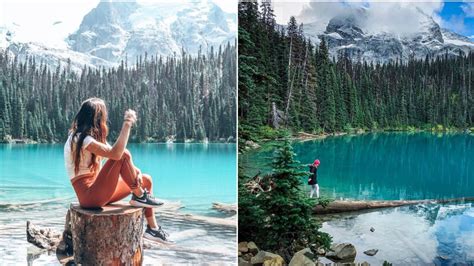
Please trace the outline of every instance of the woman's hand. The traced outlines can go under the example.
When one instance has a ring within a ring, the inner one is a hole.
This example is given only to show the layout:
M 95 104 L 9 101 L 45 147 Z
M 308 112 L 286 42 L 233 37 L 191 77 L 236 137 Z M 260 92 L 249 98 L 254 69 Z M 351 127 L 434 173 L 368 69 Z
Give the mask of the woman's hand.
M 131 109 L 129 109 L 125 111 L 124 119 L 124 123 L 126 123 L 130 125 L 131 126 L 136 123 L 137 119 L 137 116 L 135 111 Z

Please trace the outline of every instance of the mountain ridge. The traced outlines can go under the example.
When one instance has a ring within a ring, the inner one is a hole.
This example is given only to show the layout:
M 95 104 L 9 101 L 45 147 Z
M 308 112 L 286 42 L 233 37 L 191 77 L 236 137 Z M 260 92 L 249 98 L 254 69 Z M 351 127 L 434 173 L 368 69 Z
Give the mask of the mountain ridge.
M 100 1 L 98 5 L 86 14 L 77 30 L 70 33 L 64 41 L 64 47 L 53 47 L 37 42 L 21 42 L 15 40 L 15 30 L 0 26 L 0 51 L 5 50 L 12 56 L 17 56 L 22 60 L 28 57 L 33 56 L 45 62 L 52 67 L 63 66 L 67 65 L 70 58 L 72 70 L 79 71 L 85 66 L 95 69 L 99 67 L 111 67 L 119 65 L 122 60 L 132 62 L 145 54 L 165 57 L 186 54 L 196 55 L 200 52 L 205 53 L 210 51 L 213 46 L 216 51 L 219 46 L 235 42 L 236 34 L 236 15 L 232 13 L 227 13 L 211 1 L 183 3 L 149 3 Z
M 327 24 L 323 32 L 321 32 L 321 25 L 316 22 L 310 22 L 303 25 L 303 34 L 318 45 L 323 38 L 327 42 L 330 54 L 333 58 L 345 54 L 355 61 L 365 61 L 377 63 L 381 63 L 394 62 L 400 60 L 405 61 L 411 58 L 424 58 L 428 56 L 434 57 L 448 54 L 448 56 L 456 56 L 460 54 L 465 55 L 474 50 L 474 42 L 467 37 L 453 32 L 440 26 L 432 17 L 426 14 L 420 9 L 416 9 L 421 15 L 420 24 L 416 26 L 413 32 L 400 34 L 386 31 L 371 32 L 367 23 L 367 12 L 365 8 L 359 8 L 334 17 Z

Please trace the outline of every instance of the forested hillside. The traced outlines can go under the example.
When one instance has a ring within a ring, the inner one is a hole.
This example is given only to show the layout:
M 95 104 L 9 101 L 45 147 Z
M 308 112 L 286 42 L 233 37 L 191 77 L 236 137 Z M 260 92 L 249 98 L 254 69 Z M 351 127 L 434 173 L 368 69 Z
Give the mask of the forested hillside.
M 364 62 L 353 62 L 343 54 L 336 58 L 329 58 L 327 45 L 324 40 L 316 47 L 303 34 L 303 27 L 292 17 L 285 28 L 276 24 L 270 3 L 263 1 L 260 6 L 255 2 L 239 2 L 239 104 L 238 113 L 241 136 L 245 138 L 262 126 L 278 124 L 289 129 L 314 133 L 347 131 L 355 128 L 376 129 L 438 128 L 465 128 L 474 126 L 474 52 L 466 56 L 452 57 L 447 56 L 383 64 L 371 64 Z
M 193 140 L 225 141 L 235 139 L 236 55 L 235 46 L 229 45 L 212 50 L 208 54 L 200 53 L 196 56 L 184 55 L 180 57 L 172 57 L 164 58 L 145 55 L 137 59 L 135 64 L 124 62 L 117 68 L 94 70 L 85 68 L 79 73 L 68 70 L 68 66 L 52 69 L 32 58 L 20 63 L 16 58 L 10 58 L 6 53 L 0 54 L 0 140 L 13 138 L 52 142 L 65 140 L 73 118 L 79 108 L 82 101 L 90 97 L 102 97 L 108 105 L 110 133 L 112 139 L 117 136 L 122 124 L 124 111 L 129 108 L 136 110 L 139 118 L 137 125 L 133 130 L 132 141 L 163 141 L 174 138 L 178 141 Z

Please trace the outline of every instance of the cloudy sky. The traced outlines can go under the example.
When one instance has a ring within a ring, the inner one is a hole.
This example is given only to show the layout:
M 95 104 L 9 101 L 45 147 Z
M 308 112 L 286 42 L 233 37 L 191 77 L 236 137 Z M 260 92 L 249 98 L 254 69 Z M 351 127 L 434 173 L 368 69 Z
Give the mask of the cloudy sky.
M 56 0 L 46 0 L 42 1 L 28 0 L 0 0 L 0 27 L 5 26 L 16 31 L 15 39 L 19 41 L 32 41 L 44 43 L 48 45 L 60 48 L 64 48 L 65 45 L 63 41 L 67 36 L 77 30 L 83 18 L 89 11 L 97 6 L 100 0 L 70 0 L 66 1 Z M 212 0 L 226 12 L 233 13 L 237 13 L 237 0 Z M 139 0 L 136 2 L 145 4 L 159 2 L 175 3 L 187 1 L 191 1 L 196 2 L 201 0 Z
M 317 22 L 325 26 L 329 20 L 331 18 L 347 9 L 347 7 L 358 7 L 363 6 L 370 10 L 370 20 L 373 27 L 382 27 L 387 30 L 394 30 L 407 31 L 412 30 L 419 20 L 419 14 L 416 14 L 414 7 L 418 7 L 425 13 L 433 16 L 436 21 L 443 27 L 451 30 L 455 32 L 469 37 L 474 40 L 474 1 L 456 2 L 449 1 L 445 2 L 441 1 L 420 1 L 415 0 L 410 2 L 389 0 L 381 1 L 357 1 L 352 0 L 346 1 L 323 1 L 274 0 L 273 3 L 277 22 L 281 24 L 286 24 L 290 16 L 296 16 L 300 22 Z

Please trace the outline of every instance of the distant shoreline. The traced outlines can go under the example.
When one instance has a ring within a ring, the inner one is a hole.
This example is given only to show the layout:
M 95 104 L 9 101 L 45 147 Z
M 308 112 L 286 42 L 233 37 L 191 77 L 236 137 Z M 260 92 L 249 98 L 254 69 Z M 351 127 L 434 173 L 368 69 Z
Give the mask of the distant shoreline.
M 207 141 L 209 142 L 201 141 L 175 141 L 171 142 L 163 141 L 137 142 L 128 142 L 131 144 L 236 144 L 236 140 L 229 141 L 225 140 L 227 141 Z M 22 145 L 43 144 L 60 144 L 64 142 L 57 142 L 37 141 L 29 139 L 12 139 L 10 140 L 6 140 L 0 141 L 0 144 L 17 144 Z
M 377 133 L 420 133 L 443 134 L 465 134 L 474 135 L 474 128 L 453 128 L 440 130 L 436 129 L 424 129 L 418 128 L 414 129 L 374 129 L 370 130 L 360 129 L 355 129 L 350 131 L 346 131 L 329 133 L 315 133 L 315 134 L 302 131 L 291 133 L 290 139 L 301 142 L 315 140 L 324 139 L 328 137 L 337 137 L 349 135 L 353 136 L 357 136 L 366 134 Z M 268 142 L 275 141 L 282 141 L 283 138 L 262 138 L 257 141 L 245 140 L 242 142 L 242 146 L 239 152 L 244 152 L 258 149 L 264 144 Z

